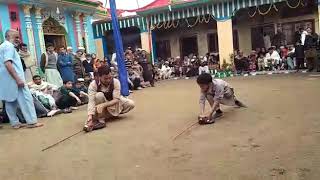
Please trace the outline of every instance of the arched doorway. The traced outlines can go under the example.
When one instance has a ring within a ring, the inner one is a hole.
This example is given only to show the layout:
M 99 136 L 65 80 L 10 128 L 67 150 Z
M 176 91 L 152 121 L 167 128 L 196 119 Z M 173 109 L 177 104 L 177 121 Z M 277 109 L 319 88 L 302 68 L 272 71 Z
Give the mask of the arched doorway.
M 56 49 L 57 50 L 61 47 L 66 47 L 66 39 L 65 37 L 66 31 L 63 26 L 59 25 L 61 24 L 53 18 L 51 17 L 48 18 L 48 19 L 44 21 L 42 26 L 44 35 L 45 44 L 50 43 L 52 43 Z

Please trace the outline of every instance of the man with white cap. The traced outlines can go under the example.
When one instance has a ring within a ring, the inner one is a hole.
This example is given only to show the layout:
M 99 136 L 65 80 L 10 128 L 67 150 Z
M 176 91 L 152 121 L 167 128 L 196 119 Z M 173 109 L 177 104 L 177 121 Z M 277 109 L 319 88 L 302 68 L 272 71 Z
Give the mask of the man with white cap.
M 171 77 L 172 71 L 170 67 L 169 68 L 169 63 L 167 60 L 164 65 L 163 65 L 161 69 L 161 73 L 160 75 L 161 79 L 167 79 Z

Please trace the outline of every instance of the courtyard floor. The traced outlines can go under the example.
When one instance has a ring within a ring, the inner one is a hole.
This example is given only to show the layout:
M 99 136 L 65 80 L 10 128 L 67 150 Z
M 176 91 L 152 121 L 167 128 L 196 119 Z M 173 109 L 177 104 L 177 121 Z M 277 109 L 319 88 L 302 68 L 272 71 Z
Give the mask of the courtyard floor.
M 319 180 L 320 173 L 320 77 L 307 74 L 268 75 L 249 77 L 237 77 L 225 79 L 235 88 L 236 96 L 248 105 L 248 109 L 242 109 L 223 107 L 225 115 L 214 124 L 205 126 L 195 126 L 190 130 L 173 140 L 175 136 L 197 120 L 199 108 L 198 104 L 199 90 L 194 79 L 184 80 L 171 80 L 158 83 L 157 87 L 134 92 L 131 97 L 136 103 L 136 108 L 131 112 L 114 121 L 109 123 L 107 128 L 87 134 L 80 134 L 42 153 L 42 149 L 80 130 L 86 119 L 85 106 L 73 113 L 40 120 L 46 124 L 43 128 L 14 130 L 7 126 L 0 130 L 0 179 L 9 180 L 183 180 Z

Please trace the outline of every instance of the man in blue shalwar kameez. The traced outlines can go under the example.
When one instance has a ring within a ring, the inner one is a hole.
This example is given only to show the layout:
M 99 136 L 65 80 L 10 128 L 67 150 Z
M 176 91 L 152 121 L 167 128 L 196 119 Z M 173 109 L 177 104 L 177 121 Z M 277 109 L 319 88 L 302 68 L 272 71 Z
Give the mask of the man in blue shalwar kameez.
M 34 105 L 32 96 L 27 86 L 26 85 L 24 73 L 20 57 L 13 44 L 20 44 L 19 34 L 17 30 L 8 30 L 5 34 L 6 39 L 0 46 L 0 81 L 2 85 L 0 87 L 0 100 L 5 101 L 6 112 L 9 118 L 11 124 L 13 128 L 18 129 L 25 126 L 19 122 L 17 115 L 17 111 L 18 105 L 21 110 L 24 117 L 24 119 L 27 123 L 27 127 L 31 128 L 40 127 L 44 125 L 37 122 L 37 118 Z
M 63 81 L 70 81 L 74 82 L 75 79 L 73 69 L 73 63 L 71 55 L 67 53 L 65 48 L 61 46 L 60 51 L 58 58 L 58 63 L 57 63 L 59 67 L 60 74 Z

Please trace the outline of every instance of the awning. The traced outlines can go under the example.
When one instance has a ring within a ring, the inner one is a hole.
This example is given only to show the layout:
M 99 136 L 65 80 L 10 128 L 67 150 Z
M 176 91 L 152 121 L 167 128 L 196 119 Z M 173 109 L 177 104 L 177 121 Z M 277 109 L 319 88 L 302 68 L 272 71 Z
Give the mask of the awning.
M 231 0 L 229 1 L 211 2 L 204 4 L 193 6 L 183 7 L 184 4 L 180 4 L 181 8 L 177 7 L 178 6 L 172 7 L 172 11 L 169 10 L 169 6 L 166 11 L 161 13 L 153 14 L 150 16 L 151 24 L 156 24 L 160 22 L 167 21 L 182 19 L 187 18 L 200 16 L 210 14 L 218 21 L 229 19 L 240 9 L 245 8 L 263 5 L 275 3 L 280 2 L 286 0 Z
M 119 25 L 120 29 L 125 28 L 134 27 L 138 27 L 143 33 L 143 31 L 147 31 L 147 22 L 145 17 L 131 17 L 133 18 L 122 19 L 124 20 L 119 20 Z M 93 29 L 95 38 L 99 38 L 103 36 L 105 31 L 110 31 L 114 28 L 112 28 L 112 23 L 110 22 L 106 22 L 102 23 L 98 23 L 94 25 L 93 24 Z

